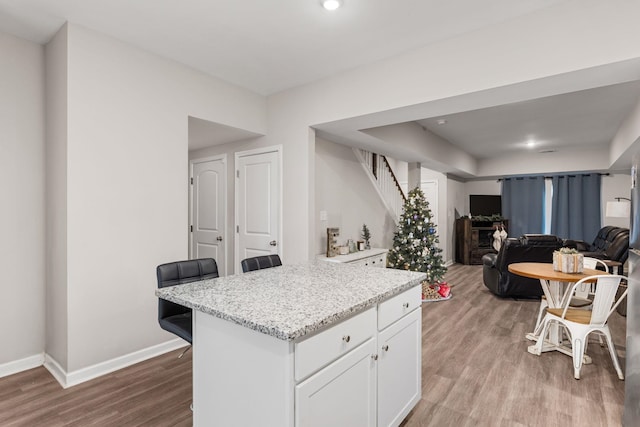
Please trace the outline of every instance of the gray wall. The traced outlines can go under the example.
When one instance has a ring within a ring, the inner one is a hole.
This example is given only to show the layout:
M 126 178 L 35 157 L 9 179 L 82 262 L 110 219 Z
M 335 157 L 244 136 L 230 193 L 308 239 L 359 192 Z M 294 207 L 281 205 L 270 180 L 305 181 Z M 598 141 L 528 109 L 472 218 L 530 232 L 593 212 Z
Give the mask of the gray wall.
M 372 236 L 371 243 L 372 247 L 391 248 L 395 223 L 393 218 L 384 205 L 371 182 L 357 159 L 351 148 L 318 138 L 315 145 L 315 168 L 316 172 L 315 187 L 315 222 L 316 226 L 314 238 L 316 244 L 314 254 L 321 254 L 326 252 L 326 227 L 340 227 L 339 244 L 343 244 L 348 239 L 360 240 L 360 235 L 363 224 L 367 224 Z M 327 221 L 320 220 L 319 211 L 327 211 Z
M 44 296 L 45 252 L 44 235 L 45 231 L 44 178 L 44 50 L 42 46 L 0 33 L 0 55 L 3 59 L 0 69 L 0 160 L 0 193 L 2 197 L 2 208 L 0 212 L 0 269 L 2 276 L 0 283 L 0 295 L 4 296 L 0 313 L 0 374 L 11 367 L 3 365 L 35 356 L 35 363 L 40 359 L 44 342 Z

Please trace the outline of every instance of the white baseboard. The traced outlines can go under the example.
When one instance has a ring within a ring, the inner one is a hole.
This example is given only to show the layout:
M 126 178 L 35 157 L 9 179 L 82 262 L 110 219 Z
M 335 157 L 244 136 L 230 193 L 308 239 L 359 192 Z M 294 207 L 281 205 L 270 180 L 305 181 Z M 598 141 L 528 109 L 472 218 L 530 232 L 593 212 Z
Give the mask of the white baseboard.
M 45 359 L 44 352 L 39 354 L 33 355 L 19 360 L 8 362 L 9 363 L 0 364 L 0 378 L 31 369 L 42 366 Z
M 118 370 L 163 354 L 186 346 L 186 342 L 184 340 L 177 338 L 172 340 L 103 362 L 71 372 L 66 372 L 50 355 L 45 355 L 45 360 L 44 365 L 64 389 Z
M 66 372 L 59 363 L 48 354 L 45 353 L 44 367 L 48 370 L 51 374 L 60 384 L 64 388 L 66 388 Z

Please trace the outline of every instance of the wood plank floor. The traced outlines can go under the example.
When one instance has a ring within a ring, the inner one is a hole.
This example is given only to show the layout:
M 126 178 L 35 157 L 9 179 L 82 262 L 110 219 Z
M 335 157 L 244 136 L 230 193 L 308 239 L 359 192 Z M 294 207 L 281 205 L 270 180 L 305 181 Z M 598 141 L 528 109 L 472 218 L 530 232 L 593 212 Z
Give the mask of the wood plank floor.
M 48 427 L 69 426 L 192 426 L 192 417 L 190 406 L 192 393 L 191 380 L 191 350 L 181 359 L 177 358 L 181 351 L 175 351 L 64 390 L 43 366 L 0 379 L 0 426 L 44 426 Z
M 588 353 L 593 359 L 593 363 L 582 367 L 580 380 L 574 380 L 571 357 L 556 352 L 546 353 L 538 357 L 527 352 L 527 347 L 533 343 L 523 338 L 527 332 L 532 332 L 540 301 L 503 299 L 492 295 L 482 283 L 482 267 L 455 265 L 449 269 L 445 279 L 452 285 L 453 298 L 448 301 L 423 303 L 423 398 L 404 422 L 403 427 L 433 426 L 620 426 L 624 400 L 624 382 L 618 379 L 607 350 L 594 341 L 589 344 Z M 626 319 L 615 312 L 610 319 L 610 327 L 621 364 L 624 368 Z
M 454 265 L 445 277 L 452 286 L 453 297 L 450 301 L 423 304 L 423 398 L 403 423 L 404 427 L 427 426 L 620 426 L 624 396 L 624 382 L 618 380 L 606 349 L 594 342 L 588 347 L 594 363 L 582 367 L 582 380 L 573 380 L 571 358 L 564 355 L 546 353 L 538 357 L 526 352 L 529 342 L 523 336 L 532 330 L 539 302 L 496 298 L 482 285 L 481 266 Z M 172 352 L 65 390 L 41 367 L 0 379 L 0 426 L 191 426 L 192 416 L 189 406 L 191 399 L 191 351 L 182 359 L 177 359 L 178 352 Z M 614 313 L 611 320 L 613 338 L 624 367 L 625 318 Z

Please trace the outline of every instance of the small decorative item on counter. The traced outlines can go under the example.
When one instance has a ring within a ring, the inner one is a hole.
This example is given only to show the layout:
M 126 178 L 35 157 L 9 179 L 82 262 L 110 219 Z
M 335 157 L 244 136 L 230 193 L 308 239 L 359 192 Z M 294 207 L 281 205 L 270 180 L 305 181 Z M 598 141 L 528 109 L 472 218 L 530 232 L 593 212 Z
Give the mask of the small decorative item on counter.
M 357 240 L 357 245 L 358 251 L 362 251 L 365 250 L 365 242 L 361 240 L 359 240 L 358 242 Z
M 327 228 L 327 249 L 326 254 L 327 258 L 336 256 L 338 253 L 337 237 L 340 235 L 339 228 L 335 227 L 333 228 Z
M 353 253 L 357 252 L 357 249 L 356 244 L 353 239 L 348 239 L 347 244 L 347 245 L 349 249 L 349 253 Z
M 365 249 L 370 249 L 370 242 L 371 234 L 366 224 L 363 224 L 362 229 L 361 236 L 364 240 L 365 244 Z
M 564 247 L 553 252 L 553 270 L 565 273 L 583 273 L 583 268 L 584 256 L 577 251 L 576 249 Z
M 338 250 L 339 255 L 345 255 L 349 254 L 349 247 L 347 246 L 340 246 L 339 245 Z

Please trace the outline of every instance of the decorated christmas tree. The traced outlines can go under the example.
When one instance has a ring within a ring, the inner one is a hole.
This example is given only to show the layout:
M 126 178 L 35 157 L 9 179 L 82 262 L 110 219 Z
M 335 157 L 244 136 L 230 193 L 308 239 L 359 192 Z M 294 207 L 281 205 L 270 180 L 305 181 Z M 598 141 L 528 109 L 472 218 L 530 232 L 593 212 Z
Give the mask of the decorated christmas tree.
M 434 284 L 442 282 L 446 269 L 441 255 L 442 249 L 436 246 L 439 241 L 436 226 L 432 221 L 432 213 L 421 189 L 416 188 L 410 191 L 403 207 L 403 213 L 400 218 L 398 229 L 394 236 L 393 246 L 388 253 L 388 265 L 393 268 L 424 272 L 427 273 L 427 282 Z

